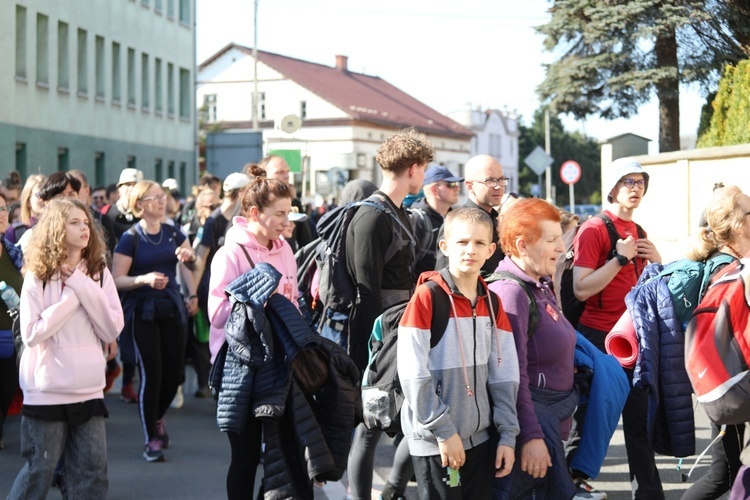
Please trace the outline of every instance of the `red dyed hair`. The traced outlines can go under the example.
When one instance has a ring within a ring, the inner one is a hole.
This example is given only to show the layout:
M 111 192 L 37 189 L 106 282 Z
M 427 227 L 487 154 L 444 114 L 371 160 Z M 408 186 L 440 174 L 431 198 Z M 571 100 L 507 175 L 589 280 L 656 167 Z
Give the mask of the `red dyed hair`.
M 544 220 L 560 223 L 561 219 L 558 209 L 553 205 L 544 200 L 537 198 L 527 198 L 518 201 L 503 214 L 500 238 L 500 243 L 504 253 L 513 256 L 519 256 L 515 243 L 518 238 L 523 238 L 528 244 L 534 244 L 542 235 L 541 224 Z

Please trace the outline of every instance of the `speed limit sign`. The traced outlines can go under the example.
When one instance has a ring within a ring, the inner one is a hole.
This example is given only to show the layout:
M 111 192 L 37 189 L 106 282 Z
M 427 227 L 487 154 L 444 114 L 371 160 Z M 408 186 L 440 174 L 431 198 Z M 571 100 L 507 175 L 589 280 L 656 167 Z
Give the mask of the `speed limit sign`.
M 564 162 L 561 166 L 560 171 L 560 176 L 562 180 L 565 184 L 571 185 L 576 183 L 580 180 L 582 171 L 580 166 L 577 162 L 572 160 L 569 160 Z

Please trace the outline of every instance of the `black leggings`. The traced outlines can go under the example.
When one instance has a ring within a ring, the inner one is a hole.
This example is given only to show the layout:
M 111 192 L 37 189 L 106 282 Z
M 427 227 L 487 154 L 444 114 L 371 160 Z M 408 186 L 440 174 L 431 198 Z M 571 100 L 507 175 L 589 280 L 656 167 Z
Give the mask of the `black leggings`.
M 228 500 L 251 500 L 253 496 L 255 478 L 261 455 L 262 425 L 259 420 L 249 416 L 243 433 L 227 432 L 231 448 L 231 460 L 226 479 L 227 496 Z
M 140 369 L 139 410 L 146 437 L 146 442 L 157 437 L 156 430 L 156 422 L 163 417 L 176 393 L 178 387 L 184 381 L 184 361 L 186 337 L 186 325 L 178 325 L 175 317 L 150 321 L 142 320 L 138 311 L 134 320 L 134 337 Z
M 743 447 L 745 425 L 727 425 L 725 436 L 712 447 L 712 461 L 707 472 L 699 478 L 695 482 L 682 496 L 682 500 L 704 500 L 718 498 L 730 490 L 732 484 L 742 464 L 740 460 L 740 453 Z M 719 426 L 711 422 L 712 440 L 719 434 Z

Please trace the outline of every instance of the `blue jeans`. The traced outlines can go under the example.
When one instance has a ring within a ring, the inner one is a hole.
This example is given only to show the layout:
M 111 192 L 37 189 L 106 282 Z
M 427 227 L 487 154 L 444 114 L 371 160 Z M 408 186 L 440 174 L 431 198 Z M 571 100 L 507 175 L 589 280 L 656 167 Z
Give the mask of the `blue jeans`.
M 64 483 L 67 498 L 96 499 L 106 498 L 108 491 L 107 462 L 107 448 L 104 418 L 96 415 L 83 424 L 74 427 L 67 422 L 49 421 L 33 418 L 21 417 L 21 454 L 27 461 L 17 476 L 7 498 L 42 499 L 46 497 L 50 489 L 54 471 L 60 457 L 64 455 L 65 465 Z

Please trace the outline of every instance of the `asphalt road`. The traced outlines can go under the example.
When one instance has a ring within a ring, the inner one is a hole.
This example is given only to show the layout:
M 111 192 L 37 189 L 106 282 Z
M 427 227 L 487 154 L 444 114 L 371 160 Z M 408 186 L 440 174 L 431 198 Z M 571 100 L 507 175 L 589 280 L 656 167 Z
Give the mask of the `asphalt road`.
M 217 429 L 215 421 L 215 406 L 213 400 L 193 398 L 195 387 L 192 371 L 188 368 L 188 382 L 185 389 L 185 406 L 179 410 L 170 409 L 166 416 L 167 428 L 173 445 L 166 451 L 167 459 L 165 463 L 147 463 L 142 457 L 143 439 L 136 405 L 126 404 L 118 399 L 119 385 L 105 398 L 110 414 L 107 425 L 109 480 L 109 498 L 113 500 L 150 499 L 225 499 L 225 480 L 230 454 L 228 439 Z M 631 498 L 622 431 L 618 430 L 613 438 L 601 474 L 593 483 L 599 489 L 608 493 L 610 500 L 623 500 Z M 0 498 L 5 498 L 17 473 L 24 464 L 19 451 L 20 446 L 19 429 L 20 417 L 9 417 L 4 433 L 5 449 L 0 452 Z M 678 500 L 690 484 L 680 482 L 680 474 L 676 471 L 677 458 L 659 456 L 657 460 L 667 500 Z M 389 471 L 394 449 L 390 439 L 384 436 L 377 450 L 373 493 L 375 499 Z M 316 488 L 316 499 L 344 500 L 346 493 L 345 481 Z M 697 446 L 699 452 L 707 445 L 710 432 L 708 421 L 699 408 L 696 412 Z M 707 456 L 693 474 L 693 480 L 705 472 L 709 460 Z M 410 483 L 406 498 L 417 499 L 415 483 Z M 694 462 L 695 457 L 684 460 L 683 471 L 688 471 Z M 54 488 L 48 498 L 53 499 L 63 498 Z

